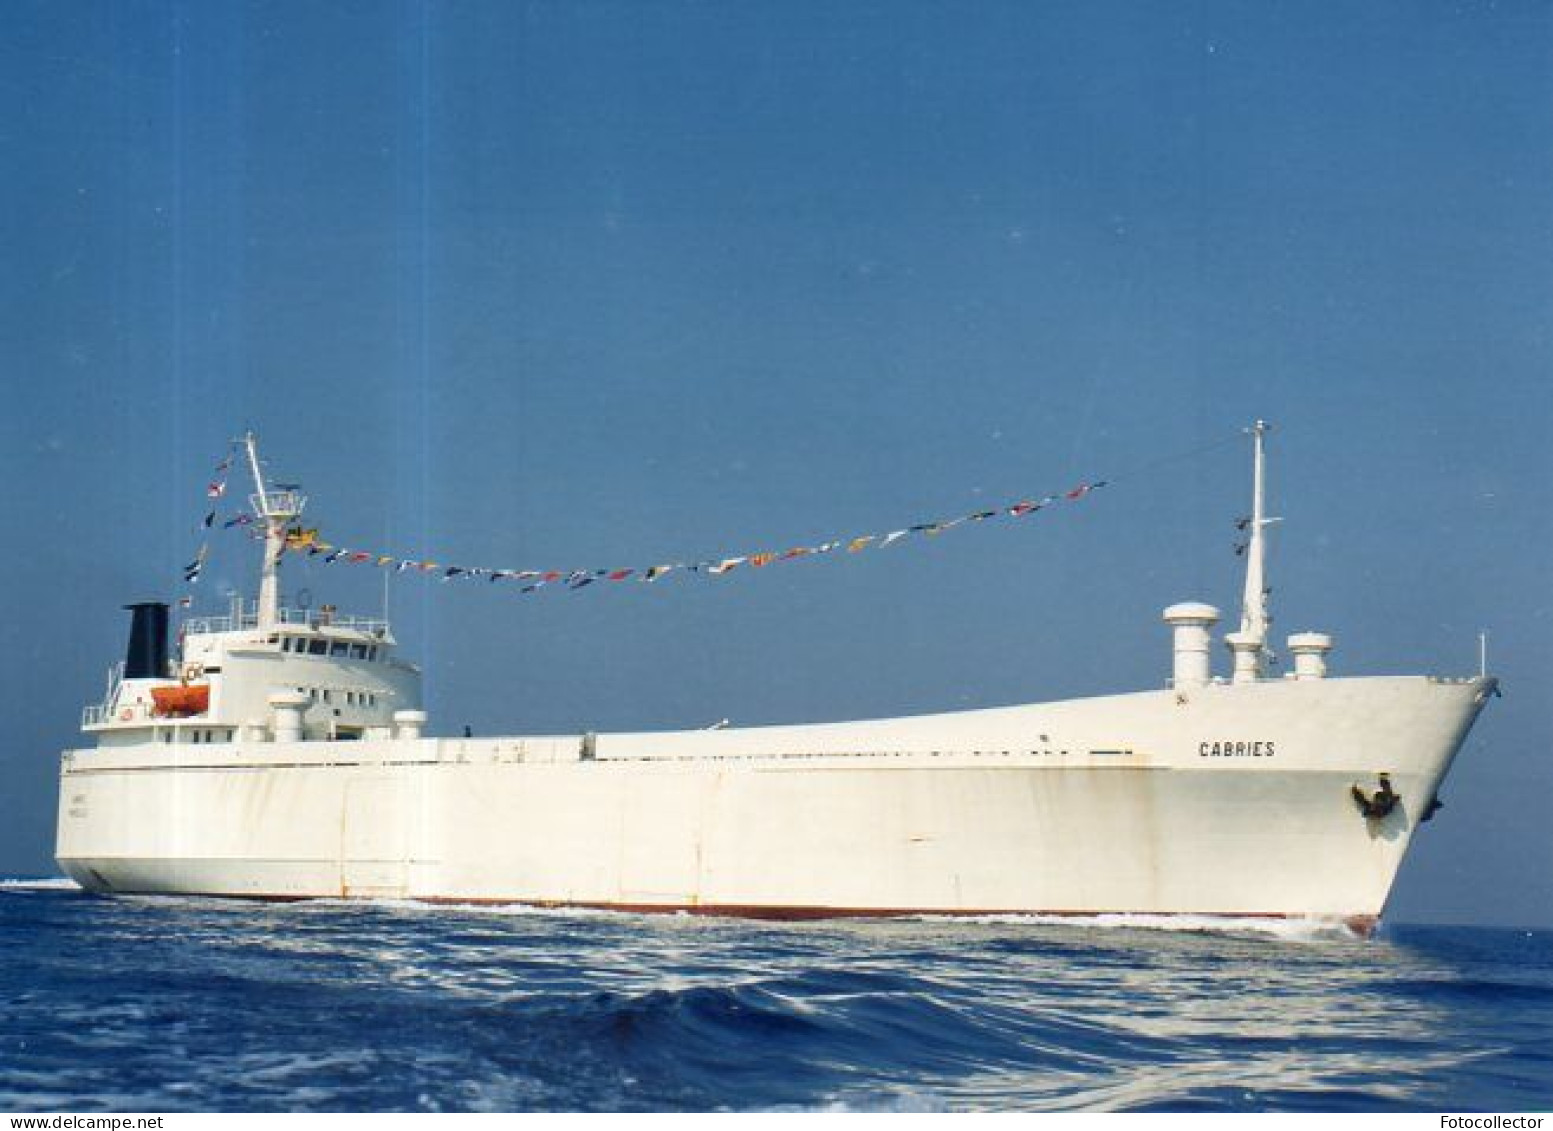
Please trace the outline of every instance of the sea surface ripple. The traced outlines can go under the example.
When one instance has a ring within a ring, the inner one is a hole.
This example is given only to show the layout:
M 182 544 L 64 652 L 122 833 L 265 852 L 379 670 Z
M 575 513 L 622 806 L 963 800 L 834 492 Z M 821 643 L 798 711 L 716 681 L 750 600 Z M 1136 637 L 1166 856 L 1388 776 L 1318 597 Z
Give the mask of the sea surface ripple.
M 1370 942 L 1314 927 L 1161 923 L 1125 918 L 1056 923 L 1037 919 L 842 921 L 784 925 L 707 918 L 314 901 L 280 906 L 208 899 L 91 897 L 63 881 L 0 881 L 0 1107 L 10 1111 L 943 1109 L 1048 1110 L 1520 1110 L 1553 1108 L 1553 932 L 1389 926 Z

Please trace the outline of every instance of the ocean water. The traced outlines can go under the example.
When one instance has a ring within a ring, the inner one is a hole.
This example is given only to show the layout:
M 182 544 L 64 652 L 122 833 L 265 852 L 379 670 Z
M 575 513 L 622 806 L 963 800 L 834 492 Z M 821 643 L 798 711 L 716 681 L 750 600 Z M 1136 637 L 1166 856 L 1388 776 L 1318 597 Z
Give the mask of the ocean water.
M 650 1109 L 1521 1110 L 1553 1108 L 1553 932 L 1388 926 L 1370 942 L 1317 926 L 1159 922 L 1128 918 L 1054 922 L 1035 919 L 840 921 L 789 925 L 690 917 L 318 902 L 278 905 L 186 898 L 95 898 L 62 881 L 0 880 L 0 1110 L 633 1110 Z

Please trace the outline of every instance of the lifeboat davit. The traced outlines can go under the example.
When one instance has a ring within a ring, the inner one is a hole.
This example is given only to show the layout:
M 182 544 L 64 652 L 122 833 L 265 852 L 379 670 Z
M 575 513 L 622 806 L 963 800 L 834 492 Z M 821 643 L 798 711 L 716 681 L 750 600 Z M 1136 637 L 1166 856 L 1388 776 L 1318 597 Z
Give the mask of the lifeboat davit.
M 154 704 L 154 712 L 157 716 L 181 718 L 205 713 L 209 707 L 209 684 L 178 684 L 151 689 L 151 693 Z

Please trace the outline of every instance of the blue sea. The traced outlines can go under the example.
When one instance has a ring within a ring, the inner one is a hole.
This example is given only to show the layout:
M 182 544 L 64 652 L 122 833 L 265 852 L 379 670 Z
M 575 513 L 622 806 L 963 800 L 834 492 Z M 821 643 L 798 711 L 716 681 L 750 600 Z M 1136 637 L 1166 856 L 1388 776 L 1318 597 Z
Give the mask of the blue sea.
M 788 925 L 694 917 L 317 902 L 277 905 L 207 899 L 91 897 L 60 881 L 0 880 L 0 1109 L 44 1111 L 411 1110 L 1520 1110 L 1553 1108 L 1553 932 L 1390 926 L 1369 942 L 1316 926 L 1153 922 L 1135 918 L 840 921 Z

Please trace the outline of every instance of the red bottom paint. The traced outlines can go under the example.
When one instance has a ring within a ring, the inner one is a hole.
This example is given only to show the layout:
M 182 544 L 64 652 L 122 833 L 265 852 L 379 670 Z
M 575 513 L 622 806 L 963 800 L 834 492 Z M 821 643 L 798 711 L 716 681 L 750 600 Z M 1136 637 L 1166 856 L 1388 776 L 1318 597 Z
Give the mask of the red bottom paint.
M 641 914 L 679 914 L 786 922 L 840 919 L 884 919 L 927 916 L 949 918 L 969 918 L 1008 915 L 1021 915 L 1081 919 L 1110 915 L 1142 915 L 1168 919 L 1177 915 L 1232 920 L 1259 919 L 1279 921 L 1310 919 L 1341 923 L 1347 930 L 1362 938 L 1371 938 L 1379 926 L 1377 915 L 1321 916 L 1273 912 L 1163 912 L 996 909 L 953 910 L 897 908 L 857 908 L 726 904 L 652 904 L 534 900 L 515 898 L 451 896 L 416 896 L 404 898 L 411 902 L 440 906 L 506 906 L 553 910 L 593 910 Z M 343 894 L 327 897 L 253 893 L 125 893 L 119 894 L 171 894 L 272 902 L 302 902 L 317 898 L 359 898 L 370 901 L 378 896 L 351 897 Z

